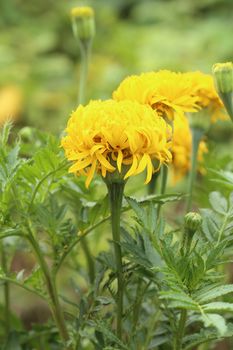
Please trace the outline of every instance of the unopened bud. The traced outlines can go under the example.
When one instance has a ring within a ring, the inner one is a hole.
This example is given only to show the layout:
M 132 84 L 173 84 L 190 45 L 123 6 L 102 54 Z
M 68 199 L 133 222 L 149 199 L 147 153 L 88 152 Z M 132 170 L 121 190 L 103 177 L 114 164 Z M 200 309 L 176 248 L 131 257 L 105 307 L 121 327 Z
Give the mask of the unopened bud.
M 90 7 L 76 7 L 71 10 L 71 12 L 72 24 L 75 37 L 76 37 L 82 41 L 89 41 L 94 37 L 95 33 L 95 31 L 94 10 Z
M 26 127 L 22 128 L 19 132 L 19 136 L 22 138 L 23 142 L 29 142 L 33 140 L 33 129 L 30 127 Z
M 233 65 L 230 61 L 226 63 L 218 63 L 213 66 L 213 73 L 215 81 L 216 88 L 221 99 L 228 113 L 232 120 L 233 120 L 233 101 L 232 103 L 233 95 Z
M 184 220 L 184 225 L 185 229 L 193 233 L 193 234 L 201 227 L 202 221 L 202 216 L 201 218 L 200 214 L 194 212 L 190 212 L 186 214 Z

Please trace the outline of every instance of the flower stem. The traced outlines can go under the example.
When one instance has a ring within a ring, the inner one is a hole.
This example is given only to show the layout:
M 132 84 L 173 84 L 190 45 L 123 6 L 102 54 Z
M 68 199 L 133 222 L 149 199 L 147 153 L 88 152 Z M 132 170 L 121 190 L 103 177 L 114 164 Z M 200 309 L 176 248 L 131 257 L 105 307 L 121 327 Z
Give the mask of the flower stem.
M 123 293 L 124 283 L 123 278 L 122 255 L 120 243 L 120 218 L 122 203 L 124 188 L 124 182 L 117 182 L 115 183 L 109 183 L 107 184 L 109 196 L 110 204 L 111 215 L 112 233 L 114 248 L 115 257 L 117 272 L 117 335 L 121 340 L 122 336 L 122 327 L 123 305 Z
M 30 234 L 28 238 L 36 254 L 38 261 L 39 264 L 44 276 L 47 289 L 49 295 L 51 300 L 51 309 L 53 317 L 55 321 L 61 337 L 61 338 L 65 344 L 69 341 L 69 335 L 67 330 L 63 313 L 59 300 L 55 281 L 53 277 L 50 272 L 49 268 L 46 262 L 39 246 L 35 238 L 34 237 L 32 232 L 30 232 Z M 63 349 L 67 350 L 71 350 L 72 348 L 71 346 L 67 346 Z
M 148 194 L 151 195 L 155 193 L 157 181 L 158 177 L 159 177 L 160 171 L 156 171 L 158 172 L 155 172 L 152 176 L 151 180 L 148 185 Z
M 186 320 L 187 318 L 187 310 L 182 310 L 180 316 L 179 324 L 178 326 L 178 330 L 175 339 L 174 350 L 182 350 L 182 342 L 184 334 Z
M 168 167 L 165 165 L 163 165 L 161 171 L 161 184 L 160 195 L 164 195 L 166 191 L 167 182 L 168 176 Z M 161 211 L 161 206 L 162 206 L 159 202 L 157 212 L 157 219 L 159 220 L 160 215 Z
M 90 39 L 89 41 L 82 40 L 80 45 L 81 53 L 81 65 L 80 76 L 79 85 L 78 100 L 78 104 L 84 104 L 85 102 L 86 91 L 86 87 L 88 72 L 89 63 L 91 50 L 91 43 Z
M 6 337 L 9 333 L 10 329 L 10 288 L 9 283 L 8 281 L 4 281 L 3 287 L 4 289 L 4 303 L 5 301 L 4 308 L 4 317 L 5 329 Z M 7 264 L 6 253 L 5 251 L 3 242 L 1 242 L 1 266 L 4 273 L 7 274 Z
M 197 160 L 199 145 L 204 133 L 205 132 L 201 129 L 197 128 L 192 128 L 192 147 L 191 164 L 191 168 L 190 172 L 189 177 L 188 194 L 187 207 L 186 211 L 189 212 L 190 211 L 192 207 L 193 189 L 196 176 L 197 168 Z
M 89 279 L 92 284 L 94 283 L 95 277 L 95 266 L 93 258 L 90 251 L 88 243 L 85 237 L 83 237 L 80 241 L 82 248 L 86 257 L 88 270 L 89 275 Z

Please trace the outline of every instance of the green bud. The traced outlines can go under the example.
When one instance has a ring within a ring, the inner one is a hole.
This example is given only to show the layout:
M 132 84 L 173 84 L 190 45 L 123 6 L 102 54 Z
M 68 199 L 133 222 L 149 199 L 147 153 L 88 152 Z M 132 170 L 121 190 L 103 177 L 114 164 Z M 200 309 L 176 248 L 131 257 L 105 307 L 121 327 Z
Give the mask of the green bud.
M 19 136 L 22 138 L 23 142 L 28 142 L 33 140 L 33 129 L 30 127 L 26 127 L 22 128 L 19 132 Z
M 233 65 L 230 61 L 226 63 L 218 63 L 213 66 L 213 72 L 216 88 L 221 99 L 226 109 L 226 110 L 233 121 L 233 101 L 232 103 L 233 97 Z
M 76 38 L 80 39 L 81 42 L 85 42 L 90 41 L 92 40 L 95 34 L 94 10 L 90 7 L 76 7 L 71 10 L 71 15 L 73 31 Z
M 184 220 L 184 228 L 190 232 L 194 234 L 201 226 L 202 222 L 202 216 L 201 218 L 200 214 L 194 212 L 190 212 L 186 214 Z

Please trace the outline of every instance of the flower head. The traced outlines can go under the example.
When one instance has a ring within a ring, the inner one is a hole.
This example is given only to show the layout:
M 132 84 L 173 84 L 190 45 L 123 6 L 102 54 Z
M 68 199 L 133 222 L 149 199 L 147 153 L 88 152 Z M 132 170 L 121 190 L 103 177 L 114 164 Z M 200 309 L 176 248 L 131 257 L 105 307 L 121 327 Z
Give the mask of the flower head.
M 175 182 L 180 180 L 184 176 L 185 176 L 190 169 L 191 165 L 192 138 L 192 135 L 187 118 L 183 117 L 184 118 L 175 118 L 174 123 L 174 127 L 172 147 L 172 152 L 173 158 L 172 162 L 173 172 L 173 178 Z M 200 165 L 203 161 L 204 154 L 208 152 L 208 150 L 205 142 L 201 141 L 199 146 L 198 155 L 198 161 Z M 199 170 L 202 170 L 201 166 L 199 166 Z
M 92 101 L 85 107 L 79 106 L 77 110 L 73 112 L 67 126 L 67 135 L 62 140 L 62 145 L 65 150 L 66 157 L 74 163 L 69 170 L 70 172 L 87 176 L 86 185 L 88 187 L 93 177 L 95 172 L 99 173 L 104 177 L 111 175 L 125 180 L 131 176 L 135 175 L 142 172 L 147 168 L 147 173 L 146 184 L 150 181 L 153 172 L 159 169 L 161 164 L 170 162 L 171 158 L 169 137 L 170 130 L 165 121 L 157 115 L 151 108 L 132 101 L 123 101 L 119 102 L 111 100 L 105 101 Z
M 194 112 L 197 108 L 197 103 L 198 97 L 193 94 L 193 88 L 192 83 L 183 73 L 177 73 L 166 70 L 160 70 L 162 71 L 145 73 L 138 76 L 131 76 L 122 81 L 122 82 L 113 94 L 113 98 L 118 101 L 127 99 L 137 101 L 143 104 L 147 104 L 157 111 L 160 116 L 165 117 L 169 120 L 173 120 L 176 113 L 177 114 L 183 117 L 184 112 Z

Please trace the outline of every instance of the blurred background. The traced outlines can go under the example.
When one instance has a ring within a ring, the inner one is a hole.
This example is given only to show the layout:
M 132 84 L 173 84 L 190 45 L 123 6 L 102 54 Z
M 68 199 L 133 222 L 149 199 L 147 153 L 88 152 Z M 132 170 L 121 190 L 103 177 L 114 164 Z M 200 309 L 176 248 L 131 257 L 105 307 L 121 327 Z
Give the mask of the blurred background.
M 126 75 L 164 68 L 183 71 L 188 70 L 201 70 L 210 74 L 212 64 L 219 61 L 232 60 L 233 54 L 232 34 L 233 28 L 233 0 L 110 0 L 87 1 L 43 0 L 38 1 L 24 0 L 8 0 L 0 2 L 0 31 L 0 121 L 4 113 L 10 112 L 18 117 L 19 126 L 30 125 L 49 131 L 59 133 L 64 127 L 71 111 L 75 108 L 78 84 L 80 53 L 78 44 L 73 35 L 70 20 L 70 10 L 73 6 L 90 5 L 95 8 L 97 33 L 95 38 L 88 82 L 88 98 L 110 98 L 113 90 Z

